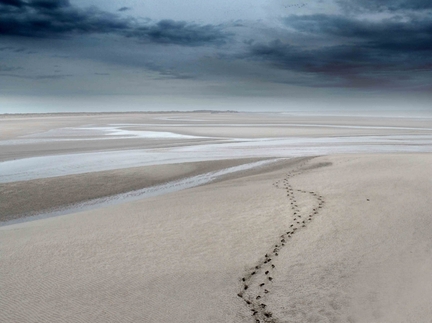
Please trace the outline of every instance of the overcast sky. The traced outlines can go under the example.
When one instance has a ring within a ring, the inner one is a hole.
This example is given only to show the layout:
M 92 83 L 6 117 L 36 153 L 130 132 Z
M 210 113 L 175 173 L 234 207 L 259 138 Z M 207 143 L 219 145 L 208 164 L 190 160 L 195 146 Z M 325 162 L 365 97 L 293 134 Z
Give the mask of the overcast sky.
M 432 111 L 432 0 L 313 0 L 306 2 L 290 0 L 222 0 L 215 1 L 191 0 L 0 0 L 0 112 L 100 111 L 226 109 L 262 111 L 305 110 L 309 109 L 359 111 Z

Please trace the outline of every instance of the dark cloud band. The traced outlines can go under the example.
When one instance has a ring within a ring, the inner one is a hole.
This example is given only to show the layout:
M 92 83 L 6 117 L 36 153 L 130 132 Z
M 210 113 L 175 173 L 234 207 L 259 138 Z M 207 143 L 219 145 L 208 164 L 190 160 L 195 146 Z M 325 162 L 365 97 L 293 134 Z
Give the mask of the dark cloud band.
M 291 16 L 284 19 L 285 24 L 299 32 L 317 35 L 324 37 L 340 37 L 346 42 L 363 47 L 386 50 L 395 50 L 404 52 L 413 51 L 432 50 L 432 20 L 423 18 L 412 18 L 407 21 L 401 21 L 397 19 L 388 19 L 377 22 L 362 20 L 335 15 L 309 15 L 307 16 Z
M 361 79 L 363 86 L 374 86 L 393 83 L 391 79 L 402 74 L 414 74 L 420 72 L 432 71 L 432 21 L 427 19 L 413 18 L 407 21 L 400 21 L 391 19 L 374 22 L 334 15 L 304 15 L 302 16 L 291 16 L 284 19 L 284 23 L 290 28 L 285 41 L 277 40 L 266 43 L 254 43 L 249 48 L 249 57 L 253 59 L 268 63 L 277 68 L 326 77 L 323 83 L 332 84 L 329 80 L 337 80 L 338 87 L 342 84 L 360 86 L 359 82 L 352 82 Z M 299 46 L 291 45 L 289 41 L 290 35 L 294 33 L 303 35 L 306 46 Z M 327 44 L 322 46 L 322 42 L 315 44 L 313 39 L 327 40 Z
M 95 8 L 82 9 L 74 7 L 66 0 L 35 0 L 26 2 L 18 0 L 0 0 L 0 35 L 34 37 L 58 37 L 63 35 L 80 34 L 105 33 L 116 34 L 128 37 L 134 37 L 143 41 L 190 46 L 210 44 L 219 44 L 225 42 L 228 36 L 217 26 L 209 25 L 201 25 L 169 20 L 165 20 L 155 23 L 142 24 L 131 18 L 127 19 Z

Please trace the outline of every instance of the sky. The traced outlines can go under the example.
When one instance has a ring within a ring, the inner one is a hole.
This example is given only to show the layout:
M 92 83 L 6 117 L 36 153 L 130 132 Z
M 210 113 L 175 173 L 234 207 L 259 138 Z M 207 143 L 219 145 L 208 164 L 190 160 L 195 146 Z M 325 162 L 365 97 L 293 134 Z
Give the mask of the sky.
M 413 113 L 432 113 L 432 0 L 311 0 L 306 2 L 291 0 L 223 0 L 214 1 L 190 0 L 0 0 L 0 113 L 93 111 L 226 110 L 257 111 L 337 111 Z

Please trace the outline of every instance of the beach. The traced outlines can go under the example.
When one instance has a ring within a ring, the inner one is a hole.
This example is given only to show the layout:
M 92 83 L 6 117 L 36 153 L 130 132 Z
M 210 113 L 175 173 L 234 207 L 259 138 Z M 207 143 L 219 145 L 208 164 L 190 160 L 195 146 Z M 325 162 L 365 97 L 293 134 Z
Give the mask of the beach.
M 2 133 L 0 175 L 2 221 L 24 219 L 21 223 L 0 226 L 1 264 L 0 321 L 5 322 L 286 322 L 429 322 L 432 317 L 432 224 L 430 195 L 432 191 L 432 123 L 430 119 L 312 118 L 271 116 L 185 113 L 169 115 L 106 115 L 45 118 L 44 122 L 21 117 L 8 117 L 0 121 L 8 130 Z M 64 206 L 141 189 L 230 168 L 263 161 L 272 161 L 255 167 L 241 168 L 213 177 L 202 185 L 133 200 L 119 200 L 111 205 L 35 220 L 32 215 Z

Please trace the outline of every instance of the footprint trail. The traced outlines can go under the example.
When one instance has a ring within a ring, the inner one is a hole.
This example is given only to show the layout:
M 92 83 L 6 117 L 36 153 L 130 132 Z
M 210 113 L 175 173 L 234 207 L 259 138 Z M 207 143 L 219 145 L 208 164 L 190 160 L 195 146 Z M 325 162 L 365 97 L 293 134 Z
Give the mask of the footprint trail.
M 301 230 L 306 229 L 308 224 L 319 214 L 325 203 L 324 197 L 313 191 L 307 191 L 294 188 L 290 182 L 291 178 L 304 172 L 303 166 L 307 165 L 308 159 L 300 164 L 294 169 L 287 173 L 284 179 L 278 181 L 273 184 L 275 188 L 285 190 L 290 205 L 289 216 L 292 217 L 292 221 L 280 236 L 278 236 L 274 243 L 266 254 L 262 257 L 245 273 L 241 279 L 241 287 L 237 296 L 241 298 L 250 311 L 251 317 L 251 322 L 260 323 L 278 323 L 280 320 L 274 316 L 271 310 L 271 304 L 267 304 L 267 299 L 272 290 L 272 286 L 277 277 L 277 266 L 276 261 L 279 255 L 289 244 L 290 239 Z M 302 211 L 296 198 L 301 194 L 308 195 L 314 199 L 314 205 L 310 212 Z

